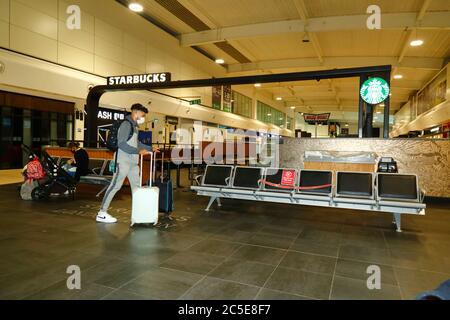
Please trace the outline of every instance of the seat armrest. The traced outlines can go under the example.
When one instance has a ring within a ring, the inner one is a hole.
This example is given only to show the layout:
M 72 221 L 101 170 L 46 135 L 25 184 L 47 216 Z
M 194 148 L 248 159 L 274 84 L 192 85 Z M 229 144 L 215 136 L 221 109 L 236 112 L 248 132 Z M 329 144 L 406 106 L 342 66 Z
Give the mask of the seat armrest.
M 426 191 L 422 189 L 420 189 L 419 192 L 419 202 L 422 203 L 423 203 L 426 193 Z
M 201 180 L 203 176 L 204 175 L 195 175 L 193 179 L 198 186 L 202 185 L 201 184 Z
M 102 167 L 99 167 L 95 168 L 91 169 L 91 170 L 93 173 L 94 174 L 98 176 L 101 176 Z

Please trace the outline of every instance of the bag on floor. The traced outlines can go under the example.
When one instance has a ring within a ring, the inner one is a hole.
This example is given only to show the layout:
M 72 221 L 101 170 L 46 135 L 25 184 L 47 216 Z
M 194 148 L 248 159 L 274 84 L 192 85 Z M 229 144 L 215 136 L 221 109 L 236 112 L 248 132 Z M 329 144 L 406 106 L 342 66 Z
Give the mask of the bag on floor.
M 159 190 L 159 212 L 167 213 L 171 213 L 173 210 L 173 187 L 172 180 L 168 177 L 164 177 L 162 180 L 158 179 L 156 180 L 155 185 Z
M 37 187 L 38 187 L 38 183 L 35 181 L 26 180 L 22 185 L 20 189 L 20 195 L 22 199 L 22 200 L 26 200 L 28 201 L 33 200 L 32 195 L 33 190 Z
M 173 210 L 173 186 L 170 174 L 170 161 L 169 159 L 167 175 L 164 177 L 164 153 L 162 154 L 161 173 L 160 178 L 155 180 L 155 186 L 159 188 L 159 212 L 167 213 L 171 213 Z
M 45 177 L 45 173 L 41 164 L 38 159 L 36 157 L 27 164 L 26 175 L 28 179 L 37 180 L 43 179 Z
M 140 187 L 135 190 L 132 195 L 132 203 L 131 226 L 135 224 L 148 224 L 153 223 L 155 226 L 158 222 L 159 196 L 159 189 L 152 186 L 152 178 L 149 179 L 149 186 L 142 186 L 143 162 L 143 156 L 141 156 L 140 161 Z M 150 178 L 154 172 L 154 168 L 152 171 L 152 167 L 154 166 L 153 153 L 151 153 L 150 166 Z

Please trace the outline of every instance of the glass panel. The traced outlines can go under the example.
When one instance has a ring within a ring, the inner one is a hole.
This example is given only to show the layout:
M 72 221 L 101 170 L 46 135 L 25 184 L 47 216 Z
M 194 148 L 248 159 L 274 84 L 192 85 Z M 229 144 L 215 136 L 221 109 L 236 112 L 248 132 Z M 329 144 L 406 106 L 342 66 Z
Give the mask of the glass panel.
M 53 145 L 57 145 L 58 131 L 57 114 L 55 113 L 51 113 L 50 116 L 50 140 L 51 140 L 50 144 Z
M 233 95 L 232 110 L 233 113 L 244 116 L 250 118 L 252 117 L 252 99 L 248 97 L 237 92 L 233 91 Z
M 277 109 L 271 107 L 259 101 L 257 103 L 257 119 L 266 123 L 268 123 L 276 125 L 282 127 L 284 127 L 286 122 L 286 114 Z
M 50 130 L 50 126 L 49 113 L 47 112 L 43 112 L 41 116 L 41 136 L 40 134 L 41 140 L 41 144 L 44 145 L 49 145 L 50 143 L 50 136 L 51 138 Z
M 73 132 L 73 128 L 72 115 L 67 115 L 66 130 L 66 140 L 70 141 L 74 138 L 72 136 Z

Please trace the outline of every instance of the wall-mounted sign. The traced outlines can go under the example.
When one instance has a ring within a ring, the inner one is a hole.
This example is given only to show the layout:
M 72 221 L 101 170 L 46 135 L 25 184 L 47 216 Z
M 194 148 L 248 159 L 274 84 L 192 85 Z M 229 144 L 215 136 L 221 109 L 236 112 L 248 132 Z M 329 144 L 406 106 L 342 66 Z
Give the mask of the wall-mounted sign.
M 221 110 L 222 100 L 222 86 L 213 86 L 212 89 L 212 108 L 216 109 Z
M 202 103 L 201 100 L 202 99 L 195 99 L 197 100 L 193 100 L 189 101 L 189 104 L 192 105 L 200 105 Z
M 169 124 L 174 125 L 178 125 L 179 121 L 180 120 L 176 117 L 168 116 L 166 116 L 166 123 Z
M 230 85 L 226 85 L 228 86 L 223 86 L 223 111 L 230 112 L 232 111 L 232 90 Z
M 102 120 L 108 120 L 113 121 L 122 120 L 125 118 L 126 114 L 126 112 L 112 109 L 100 108 L 99 107 L 97 115 L 97 119 Z
M 378 77 L 374 77 L 367 80 L 362 84 L 360 91 L 361 98 L 366 102 L 373 105 L 378 104 L 382 102 L 389 96 L 390 90 L 389 86 L 384 79 Z
M 166 72 L 164 73 L 140 74 L 136 75 L 112 76 L 107 78 L 107 84 L 110 86 L 118 85 L 137 84 L 143 84 L 160 83 L 169 82 L 171 79 L 171 73 Z
M 303 114 L 304 120 L 309 124 L 321 123 L 325 123 L 329 120 L 330 114 L 331 113 L 315 114 L 305 114 L 307 113 Z

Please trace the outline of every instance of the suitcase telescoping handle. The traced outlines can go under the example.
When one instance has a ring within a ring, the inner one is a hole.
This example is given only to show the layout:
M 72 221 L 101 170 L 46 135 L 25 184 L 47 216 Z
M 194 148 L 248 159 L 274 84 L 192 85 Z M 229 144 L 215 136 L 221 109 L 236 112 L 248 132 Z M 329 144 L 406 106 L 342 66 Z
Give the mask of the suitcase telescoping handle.
M 149 168 L 150 172 L 149 179 L 149 186 L 152 187 L 152 185 L 154 177 L 155 172 L 155 168 L 154 163 L 155 165 L 154 157 L 154 153 L 152 152 L 150 152 L 150 163 Z M 143 172 L 143 155 L 141 155 L 140 158 L 140 185 L 142 188 Z
M 164 152 L 162 152 L 161 157 L 162 155 L 161 160 L 161 170 L 160 179 L 162 183 L 164 179 L 164 177 L 163 179 L 164 167 Z

